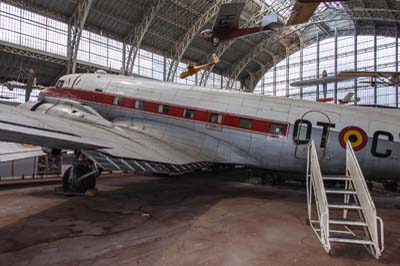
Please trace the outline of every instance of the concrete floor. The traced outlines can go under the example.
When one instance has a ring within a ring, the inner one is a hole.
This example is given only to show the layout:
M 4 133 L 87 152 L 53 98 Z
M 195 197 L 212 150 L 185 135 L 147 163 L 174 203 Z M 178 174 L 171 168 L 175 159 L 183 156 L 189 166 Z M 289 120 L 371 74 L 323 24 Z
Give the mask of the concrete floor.
M 384 219 L 386 249 L 379 261 L 374 259 L 361 247 L 342 244 L 336 245 L 333 256 L 327 255 L 311 229 L 306 224 L 306 200 L 304 191 L 246 184 L 234 181 L 231 174 L 197 173 L 179 177 L 149 177 L 124 175 L 99 179 L 98 186 L 102 194 L 96 198 L 65 197 L 54 194 L 52 185 L 36 187 L 0 189 L 0 266 L 17 265 L 91 265 L 165 265 L 176 266 L 183 265 L 198 266 L 203 265 L 234 266 L 250 265 L 254 266 L 295 265 L 352 265 L 400 265 L 400 200 L 396 198 L 387 199 L 379 197 L 375 200 L 379 215 Z

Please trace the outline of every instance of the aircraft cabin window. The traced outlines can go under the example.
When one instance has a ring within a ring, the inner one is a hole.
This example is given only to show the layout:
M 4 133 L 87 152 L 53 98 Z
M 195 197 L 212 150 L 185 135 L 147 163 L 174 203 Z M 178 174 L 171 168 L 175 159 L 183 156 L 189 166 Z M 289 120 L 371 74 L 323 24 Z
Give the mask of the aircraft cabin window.
M 244 128 L 251 129 L 252 127 L 252 121 L 251 119 L 241 118 L 239 120 L 239 127 Z
M 271 133 L 282 136 L 284 135 L 284 132 L 285 126 L 281 124 L 271 123 L 269 126 L 268 132 Z
M 58 80 L 56 84 L 56 88 L 62 88 L 64 84 L 64 80 Z
M 194 119 L 195 115 L 195 110 L 187 109 L 185 109 L 184 112 L 183 116 L 186 118 L 193 119 Z
M 114 97 L 114 99 L 113 104 L 118 105 L 123 105 L 124 99 L 121 97 Z
M 144 110 L 145 106 L 145 102 L 141 101 L 135 101 L 135 108 L 140 110 Z
M 221 114 L 215 113 L 211 113 L 209 117 L 209 121 L 210 123 L 214 123 L 221 124 L 222 122 L 223 115 Z
M 169 106 L 168 105 L 164 105 L 160 104 L 158 110 L 159 113 L 168 114 L 169 108 Z

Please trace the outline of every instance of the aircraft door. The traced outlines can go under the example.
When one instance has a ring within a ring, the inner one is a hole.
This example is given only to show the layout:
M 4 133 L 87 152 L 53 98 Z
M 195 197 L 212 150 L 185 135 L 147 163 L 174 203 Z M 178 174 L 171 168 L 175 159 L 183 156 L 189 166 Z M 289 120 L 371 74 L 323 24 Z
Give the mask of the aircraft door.
M 300 119 L 296 120 L 293 131 L 293 139 L 295 146 L 294 156 L 298 159 L 305 160 L 307 159 L 307 148 L 310 141 L 314 139 L 320 159 L 323 159 L 327 153 L 330 130 L 334 126 L 331 122 L 330 117 L 325 113 L 321 111 L 310 110 L 306 112 L 302 115 Z

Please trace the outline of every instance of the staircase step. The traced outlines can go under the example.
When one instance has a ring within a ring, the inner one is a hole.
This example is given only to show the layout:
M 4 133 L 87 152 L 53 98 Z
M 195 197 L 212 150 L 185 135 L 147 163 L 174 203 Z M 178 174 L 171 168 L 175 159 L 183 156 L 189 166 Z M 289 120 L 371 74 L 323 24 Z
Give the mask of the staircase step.
M 325 190 L 328 195 L 328 193 L 331 194 L 350 194 L 354 195 L 357 194 L 356 191 L 351 190 L 335 189 L 327 189 Z
M 345 176 L 323 176 L 322 179 L 324 180 L 328 180 L 343 181 L 349 181 L 353 180 L 349 177 Z
M 329 240 L 331 242 L 338 242 L 345 243 L 358 244 L 369 245 L 373 245 L 373 242 L 367 239 L 348 238 L 332 237 L 330 237 Z
M 357 226 L 367 226 L 367 223 L 366 223 L 362 221 L 343 220 L 338 220 L 334 219 L 336 220 L 329 220 L 330 225 L 331 224 L 340 225 Z
M 361 206 L 353 204 L 328 204 L 328 208 L 339 209 L 345 209 L 360 210 L 362 209 Z

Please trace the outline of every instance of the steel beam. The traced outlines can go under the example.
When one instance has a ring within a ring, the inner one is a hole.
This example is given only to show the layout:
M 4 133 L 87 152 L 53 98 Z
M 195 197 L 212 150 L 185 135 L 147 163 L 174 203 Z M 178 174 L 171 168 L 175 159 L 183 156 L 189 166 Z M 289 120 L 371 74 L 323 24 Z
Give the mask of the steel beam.
M 399 69 L 398 65 L 399 63 L 398 59 L 399 55 L 399 49 L 398 49 L 399 44 L 398 40 L 399 38 L 398 29 L 397 23 L 395 27 L 396 33 L 395 32 L 396 37 L 395 42 L 396 46 L 395 51 L 395 57 L 396 55 L 395 62 L 396 66 L 395 67 L 396 72 L 398 73 Z M 399 108 L 399 86 L 398 81 L 395 86 L 395 104 L 396 108 Z
M 374 35 L 374 53 L 374 70 L 376 73 L 377 69 L 377 35 L 375 30 Z M 377 105 L 377 101 L 378 97 L 377 92 L 377 85 L 375 81 L 374 88 L 374 104 Z
M 299 67 L 300 81 L 303 81 L 303 74 L 304 70 L 303 66 L 304 66 L 303 56 L 304 48 L 304 44 L 302 38 L 300 40 L 300 58 Z M 299 90 L 300 95 L 300 99 L 303 99 L 303 87 L 300 87 Z
M 127 38 L 127 42 L 130 46 L 129 50 L 128 57 L 124 66 L 124 73 L 126 76 L 129 72 L 132 73 L 132 72 L 136 58 L 144 38 L 149 28 L 160 8 L 162 4 L 162 0 L 155 0 L 151 7 L 142 20 L 140 24 L 131 30 Z
M 354 71 L 357 71 L 358 59 L 357 54 L 358 56 L 358 36 L 356 28 L 354 31 Z M 354 79 L 354 100 L 355 98 L 354 104 L 356 105 L 359 103 L 357 102 L 358 96 L 358 90 L 357 85 L 358 87 L 357 79 Z
M 317 33 L 317 45 L 316 62 L 316 78 L 318 79 L 320 76 L 320 39 L 318 31 Z M 319 85 L 316 85 L 316 100 L 319 100 Z
M 289 97 L 289 78 L 290 64 L 289 66 L 290 60 L 289 51 L 287 51 L 286 60 L 286 89 L 285 96 L 288 97 Z
M 69 35 L 67 55 L 68 59 L 67 70 L 67 74 L 75 73 L 76 69 L 77 59 L 79 49 L 80 41 L 86 20 L 93 2 L 93 0 L 81 0 L 78 5 L 70 21 L 69 26 L 69 32 L 68 37 Z
M 337 76 L 338 72 L 338 40 L 337 29 L 335 29 L 334 44 L 334 75 Z M 334 103 L 337 104 L 338 102 L 337 96 L 337 92 L 338 84 L 336 80 L 334 83 Z
M 18 46 L 10 43 L 0 42 L 0 52 L 4 52 L 17 55 L 31 58 L 39 60 L 64 66 L 66 66 L 68 61 L 68 57 L 53 54 L 49 54 L 49 53 L 31 48 Z M 104 66 L 83 62 L 77 61 L 77 69 L 84 71 L 93 72 L 99 69 L 103 69 L 110 73 L 118 74 L 118 71 L 114 71 Z
M 204 14 L 199 17 L 185 34 L 181 40 L 176 43 L 176 48 L 174 52 L 173 60 L 169 68 L 168 72 L 167 81 L 173 81 L 179 64 L 183 56 L 190 44 L 194 38 L 198 33 L 206 24 L 211 19 L 218 13 L 221 4 L 231 2 L 227 0 L 215 0 L 214 4 L 212 4 L 211 8 L 207 10 Z
M 275 44 L 280 43 L 282 46 L 283 44 L 278 41 L 276 41 L 274 37 L 278 33 L 274 32 L 273 34 L 270 34 L 269 38 L 268 38 L 264 41 L 258 44 L 257 45 L 247 56 L 243 57 L 235 66 L 233 70 L 227 83 L 226 89 L 231 89 L 234 83 L 238 78 L 240 74 L 249 63 L 255 58 L 256 58 L 259 53 L 268 50 L 269 45 L 277 45 Z M 275 41 L 274 44 L 273 43 L 273 41 Z

